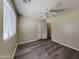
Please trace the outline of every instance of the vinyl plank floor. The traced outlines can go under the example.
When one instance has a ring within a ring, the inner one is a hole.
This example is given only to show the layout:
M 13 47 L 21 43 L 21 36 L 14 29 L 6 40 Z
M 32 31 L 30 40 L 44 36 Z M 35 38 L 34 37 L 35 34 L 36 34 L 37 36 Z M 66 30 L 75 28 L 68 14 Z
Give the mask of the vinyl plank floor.
M 18 45 L 14 58 L 15 59 L 79 59 L 79 51 L 77 51 L 62 45 L 55 42 L 52 42 L 52 41 L 48 39 L 44 39 L 44 40 L 33 41 L 33 42 L 22 44 Z

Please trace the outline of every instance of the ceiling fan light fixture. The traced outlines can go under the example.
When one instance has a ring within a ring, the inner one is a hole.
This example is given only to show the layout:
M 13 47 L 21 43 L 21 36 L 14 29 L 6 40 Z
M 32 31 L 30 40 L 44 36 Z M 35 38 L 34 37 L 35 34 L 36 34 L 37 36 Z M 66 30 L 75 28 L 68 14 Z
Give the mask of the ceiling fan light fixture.
M 23 0 L 24 3 L 27 3 L 27 0 Z
M 27 0 L 30 2 L 32 0 Z
M 23 0 L 24 3 L 27 3 L 31 1 L 32 0 Z

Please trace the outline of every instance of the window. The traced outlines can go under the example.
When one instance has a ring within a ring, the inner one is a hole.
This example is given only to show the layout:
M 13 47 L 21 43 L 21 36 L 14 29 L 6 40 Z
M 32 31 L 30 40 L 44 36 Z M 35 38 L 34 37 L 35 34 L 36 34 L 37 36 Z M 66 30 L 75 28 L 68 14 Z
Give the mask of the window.
M 4 40 L 6 40 L 10 38 L 16 34 L 16 15 L 15 14 L 6 0 L 4 2 Z

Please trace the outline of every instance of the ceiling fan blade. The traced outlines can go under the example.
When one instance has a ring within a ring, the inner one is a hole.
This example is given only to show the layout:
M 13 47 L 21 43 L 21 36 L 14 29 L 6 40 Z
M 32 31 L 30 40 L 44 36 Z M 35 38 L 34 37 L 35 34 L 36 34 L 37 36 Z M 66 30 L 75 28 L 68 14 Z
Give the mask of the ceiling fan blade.
M 52 9 L 48 11 L 51 12 L 61 12 L 65 10 L 66 9 L 61 9 L 55 10 Z

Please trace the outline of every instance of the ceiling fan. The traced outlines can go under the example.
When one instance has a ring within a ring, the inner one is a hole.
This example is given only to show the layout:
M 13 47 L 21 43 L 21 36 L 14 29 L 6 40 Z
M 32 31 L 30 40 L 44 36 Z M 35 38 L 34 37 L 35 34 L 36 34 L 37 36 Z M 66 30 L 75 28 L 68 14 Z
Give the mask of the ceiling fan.
M 63 9 L 56 9 L 58 10 L 50 9 L 49 12 L 60 12 L 65 11 L 65 8 L 61 8 Z
M 25 3 L 31 2 L 31 0 L 23 0 L 24 4 Z
M 50 15 L 55 15 L 62 12 L 66 11 L 66 8 L 64 7 L 62 2 L 61 1 L 54 7 L 56 8 L 51 9 L 53 8 L 49 9 L 49 11 L 45 13 L 45 16 L 48 17 Z M 48 10 L 48 9 L 47 8 L 47 10 Z
M 48 17 L 56 15 L 63 12 L 64 11 L 65 11 L 64 7 L 63 9 L 58 9 L 56 10 L 50 9 L 49 12 L 44 13 L 45 17 Z

